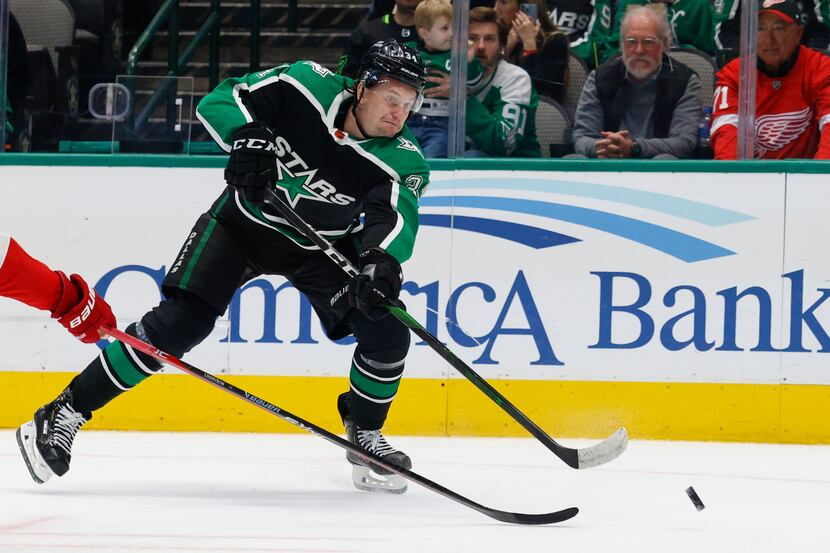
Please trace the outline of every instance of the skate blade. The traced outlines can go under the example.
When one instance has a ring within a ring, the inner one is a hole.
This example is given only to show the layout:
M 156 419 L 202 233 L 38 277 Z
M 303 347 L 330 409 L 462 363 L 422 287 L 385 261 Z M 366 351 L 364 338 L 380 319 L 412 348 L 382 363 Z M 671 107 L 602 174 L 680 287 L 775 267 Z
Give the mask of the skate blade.
M 353 465 L 353 483 L 356 488 L 363 491 L 376 492 L 394 494 L 402 494 L 407 491 L 407 483 L 405 479 L 399 475 L 393 474 L 380 476 L 373 473 L 368 466 Z
M 16 432 L 16 438 L 21 454 L 32 479 L 38 484 L 42 484 L 49 480 L 53 473 L 48 467 L 40 455 L 35 444 L 35 439 L 37 434 L 33 421 L 31 421 L 21 426 Z

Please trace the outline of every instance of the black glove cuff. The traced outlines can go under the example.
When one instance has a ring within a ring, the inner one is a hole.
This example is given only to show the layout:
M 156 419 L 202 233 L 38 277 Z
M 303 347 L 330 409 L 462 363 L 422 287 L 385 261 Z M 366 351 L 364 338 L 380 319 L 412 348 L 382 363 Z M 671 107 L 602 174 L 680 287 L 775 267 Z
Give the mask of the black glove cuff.
M 359 255 L 359 269 L 362 271 L 366 266 L 370 265 L 383 266 L 396 273 L 401 273 L 401 266 L 397 259 L 383 250 L 378 248 L 371 248 L 364 251 Z

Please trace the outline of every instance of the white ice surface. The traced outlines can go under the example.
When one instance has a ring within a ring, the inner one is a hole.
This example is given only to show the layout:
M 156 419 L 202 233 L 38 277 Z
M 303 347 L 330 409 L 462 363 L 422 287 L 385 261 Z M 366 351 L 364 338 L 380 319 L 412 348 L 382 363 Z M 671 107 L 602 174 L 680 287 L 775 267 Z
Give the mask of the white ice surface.
M 0 552 L 345 552 L 368 553 L 428 552 L 523 553 L 527 552 L 700 553 L 814 553 L 830 550 L 830 447 L 633 441 L 622 458 L 602 467 L 579 471 L 572 470 L 532 439 L 392 438 L 392 443 L 411 454 L 418 472 L 480 503 L 509 511 L 542 512 L 578 505 L 581 514 L 560 526 L 528 527 L 499 523 L 416 485 L 402 496 L 365 493 L 352 488 L 349 468 L 340 449 L 311 435 L 125 433 L 82 431 L 76 440 L 71 472 L 44 485 L 33 484 L 20 458 L 12 430 L 0 430 Z M 707 508 L 697 512 L 683 490 L 693 485 Z M 568 446 L 585 446 L 589 441 L 563 440 Z

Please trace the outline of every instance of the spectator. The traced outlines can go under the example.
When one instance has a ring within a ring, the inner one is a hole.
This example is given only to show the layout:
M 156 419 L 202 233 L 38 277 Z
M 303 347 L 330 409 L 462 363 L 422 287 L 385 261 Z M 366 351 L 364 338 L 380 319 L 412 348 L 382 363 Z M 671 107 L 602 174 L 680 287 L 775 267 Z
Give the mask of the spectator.
M 612 13 L 613 0 L 550 0 L 548 4 L 550 8 L 550 18 L 555 26 L 566 34 L 570 42 L 571 51 L 577 56 L 584 60 L 591 69 L 597 67 L 606 56 L 606 51 L 615 48 L 615 44 L 609 40 L 613 22 Z
M 26 97 L 31 91 L 33 84 L 33 80 L 28 61 L 26 41 L 19 25 L 13 14 L 9 12 L 8 29 L 8 61 L 7 72 L 8 78 L 6 107 L 6 143 L 13 144 L 24 124 L 23 109 Z
M 667 19 L 648 7 L 636 6 L 628 10 L 621 23 L 622 56 L 611 60 L 589 74 L 578 103 L 573 132 L 574 146 L 576 155 L 601 158 L 686 158 L 691 156 L 697 144 L 697 129 L 702 113 L 700 94 L 700 78 L 690 69 L 681 63 L 672 60 L 664 53 L 668 46 L 670 30 Z
M 476 57 L 484 67 L 484 77 L 478 86 L 470 87 L 466 113 L 466 136 L 472 143 L 472 149 L 464 154 L 470 157 L 497 156 L 524 157 L 541 157 L 541 150 L 536 136 L 535 119 L 538 97 L 529 75 L 525 70 L 502 59 L 501 54 L 506 43 L 508 31 L 506 27 L 499 23 L 495 9 L 480 7 L 470 10 L 468 36 Z
M 545 0 L 533 0 L 524 6 L 535 7 L 536 19 L 520 10 L 519 0 L 496 0 L 494 7 L 500 20 L 509 30 L 505 52 L 505 60 L 525 69 L 530 75 L 537 92 L 561 102 L 564 98 L 569 54 L 569 40 L 550 20 Z
M 830 159 L 830 128 L 826 124 L 830 117 L 830 59 L 823 54 L 799 44 L 804 30 L 799 6 L 795 0 L 763 0 L 759 11 L 757 51 L 758 65 L 756 100 L 754 157 L 758 159 L 815 158 Z M 737 159 L 737 136 L 740 57 L 728 63 L 717 75 L 711 137 L 715 159 Z
M 716 25 L 715 38 L 718 67 L 722 68 L 730 61 L 740 55 L 740 30 L 741 22 L 740 0 L 717 0 L 715 4 L 715 17 Z M 800 15 L 803 28 L 801 44 L 819 50 L 826 50 L 830 45 L 830 0 L 797 0 L 801 6 Z
M 654 4 L 661 4 L 665 7 L 670 26 L 671 34 L 670 46 L 675 47 L 694 47 L 714 57 L 715 53 L 715 46 L 714 37 L 715 29 L 714 10 L 711 2 L 698 0 L 621 0 L 617 8 L 614 26 L 611 37 L 614 44 L 619 34 L 622 18 L 630 6 Z
M 407 44 L 418 48 L 422 63 L 429 71 L 423 104 L 419 111 L 411 115 L 407 125 L 417 139 L 426 158 L 447 158 L 449 106 L 448 94 L 452 31 L 451 27 L 452 7 L 449 0 L 423 0 L 415 10 L 415 26 L 420 40 L 418 44 Z M 472 47 L 468 52 L 467 84 L 472 87 L 481 81 L 483 74 L 483 68 L 480 62 L 473 57 Z
M 337 73 L 352 78 L 356 78 L 363 55 L 377 42 L 392 38 L 401 43 L 409 42 L 415 40 L 417 36 L 414 24 L 414 12 L 421 0 L 395 0 L 395 6 L 392 12 L 377 19 L 366 21 L 360 24 L 352 33 L 347 46 L 339 62 Z

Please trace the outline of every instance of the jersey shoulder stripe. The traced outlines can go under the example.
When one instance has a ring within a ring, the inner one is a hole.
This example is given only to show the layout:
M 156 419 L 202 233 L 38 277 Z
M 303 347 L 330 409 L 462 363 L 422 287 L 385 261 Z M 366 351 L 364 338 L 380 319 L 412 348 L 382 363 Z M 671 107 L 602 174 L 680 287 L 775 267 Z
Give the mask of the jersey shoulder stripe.
M 317 63 L 312 61 L 299 61 L 290 65 L 280 76 L 281 80 L 295 87 L 311 102 L 315 104 L 326 120 L 331 124 L 344 97 L 348 95 L 346 91 L 352 88 L 353 83 L 351 79 L 336 74 Z

